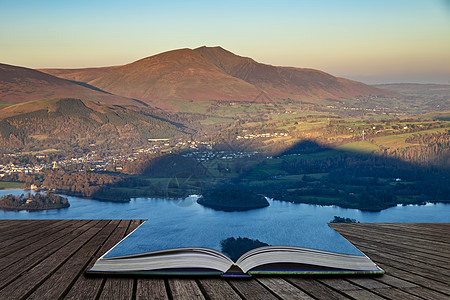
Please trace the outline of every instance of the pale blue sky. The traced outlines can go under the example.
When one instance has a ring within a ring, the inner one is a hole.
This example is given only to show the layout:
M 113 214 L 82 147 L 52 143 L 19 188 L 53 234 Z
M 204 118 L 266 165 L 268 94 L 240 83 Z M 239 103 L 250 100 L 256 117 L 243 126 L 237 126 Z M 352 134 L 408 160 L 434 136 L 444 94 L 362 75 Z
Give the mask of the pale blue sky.
M 372 83 L 379 82 L 427 82 L 450 83 L 450 1 L 444 0 L 378 0 L 352 1 L 348 0 L 272 1 L 154 1 L 132 0 L 126 1 L 108 0 L 50 1 L 0 0 L 0 62 L 34 68 L 47 67 L 79 67 L 119 65 L 172 49 L 219 45 L 239 55 L 251 57 L 260 62 L 276 65 L 316 68 L 336 75 Z

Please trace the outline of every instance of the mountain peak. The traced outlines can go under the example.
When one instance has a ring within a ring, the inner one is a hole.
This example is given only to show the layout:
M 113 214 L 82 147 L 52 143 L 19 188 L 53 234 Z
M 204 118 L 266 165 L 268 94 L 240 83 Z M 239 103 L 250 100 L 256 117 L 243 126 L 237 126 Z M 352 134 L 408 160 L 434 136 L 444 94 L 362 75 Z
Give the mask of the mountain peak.
M 97 69 L 95 75 L 92 69 L 78 70 L 72 74 L 68 71 L 48 70 L 43 71 L 66 79 L 73 80 L 83 78 L 87 79 L 85 83 L 111 93 L 140 100 L 147 102 L 155 100 L 172 99 L 202 101 L 207 100 L 244 101 L 258 101 L 263 93 L 265 98 L 276 99 L 289 98 L 294 100 L 330 99 L 348 98 L 357 96 L 380 95 L 389 95 L 389 92 L 357 82 L 339 78 L 318 70 L 271 66 L 257 62 L 251 58 L 239 56 L 219 46 L 210 47 L 202 46 L 194 49 L 185 48 L 168 51 L 145 58 L 126 65 L 110 68 L 105 73 Z
M 194 51 L 199 50 L 203 50 L 207 49 L 211 50 L 215 49 L 217 50 L 221 50 L 228 51 L 226 50 L 220 46 L 208 46 L 204 45 L 193 49 Z
M 225 56 L 223 55 L 237 57 L 242 57 L 235 54 L 228 50 L 227 50 L 220 46 L 209 47 L 207 46 L 203 46 L 193 49 L 193 51 L 200 53 L 204 55 L 207 54 L 212 55 L 212 54 L 216 55 L 220 55 Z

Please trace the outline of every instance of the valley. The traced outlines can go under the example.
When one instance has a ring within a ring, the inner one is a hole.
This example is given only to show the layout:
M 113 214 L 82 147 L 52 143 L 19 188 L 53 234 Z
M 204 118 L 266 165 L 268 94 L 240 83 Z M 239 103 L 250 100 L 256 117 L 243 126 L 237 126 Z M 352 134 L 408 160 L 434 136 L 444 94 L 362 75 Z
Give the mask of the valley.
M 370 86 L 336 77 L 317 70 L 280 67 L 261 64 L 249 58 L 238 56 L 220 47 L 182 49 L 151 56 L 124 66 L 80 69 L 46 69 L 41 71 L 2 65 L 0 80 L 2 90 L 0 106 L 0 186 L 15 187 L 19 185 L 101 200 L 124 202 L 137 197 L 183 198 L 192 194 L 202 194 L 221 188 L 231 187 L 278 200 L 323 205 L 330 205 L 376 211 L 400 204 L 422 204 L 428 202 L 448 202 L 450 151 L 450 88 L 446 85 L 399 84 Z

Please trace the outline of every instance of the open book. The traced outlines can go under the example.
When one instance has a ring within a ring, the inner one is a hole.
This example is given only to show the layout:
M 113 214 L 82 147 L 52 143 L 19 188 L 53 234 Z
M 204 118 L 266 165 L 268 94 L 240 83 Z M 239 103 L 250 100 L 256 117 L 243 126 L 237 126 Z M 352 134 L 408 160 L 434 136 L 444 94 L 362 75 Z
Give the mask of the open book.
M 332 249 L 337 249 L 341 252 L 336 252 L 302 247 L 277 245 L 257 247 L 246 252 L 234 261 L 227 255 L 216 249 L 204 247 L 192 247 L 181 240 L 183 236 L 174 228 L 166 233 L 155 235 L 154 231 L 158 229 L 147 224 L 152 222 L 148 221 L 139 227 L 100 258 L 88 272 L 93 273 L 146 274 L 161 275 L 218 275 L 234 277 L 248 276 L 256 274 L 384 274 L 383 270 L 341 236 L 329 227 L 334 233 L 329 241 Z M 196 228 L 200 231 L 206 230 L 207 226 L 203 228 Z M 211 232 L 221 232 L 220 227 Z

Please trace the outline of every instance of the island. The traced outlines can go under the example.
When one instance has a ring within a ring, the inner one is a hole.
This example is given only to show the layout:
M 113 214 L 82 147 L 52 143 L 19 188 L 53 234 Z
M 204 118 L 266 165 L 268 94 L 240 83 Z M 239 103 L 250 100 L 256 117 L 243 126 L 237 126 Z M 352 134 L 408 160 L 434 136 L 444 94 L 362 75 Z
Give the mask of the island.
M 338 216 L 334 216 L 334 219 L 329 222 L 330 223 L 361 223 L 355 219 L 342 217 Z
M 228 211 L 242 211 L 265 207 L 269 206 L 269 204 L 265 197 L 257 194 L 250 190 L 245 189 L 241 187 L 240 188 L 234 187 L 224 187 L 206 191 L 197 201 L 198 203 L 204 206 L 212 208 L 217 210 Z
M 52 193 L 47 192 L 43 194 L 39 193 L 34 194 L 28 193 L 17 196 L 10 194 L 0 197 L 0 209 L 11 210 L 42 210 L 53 209 L 66 208 L 70 206 L 70 204 L 67 198 L 56 195 Z

